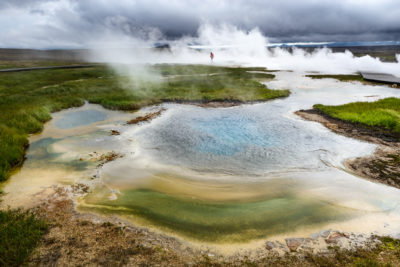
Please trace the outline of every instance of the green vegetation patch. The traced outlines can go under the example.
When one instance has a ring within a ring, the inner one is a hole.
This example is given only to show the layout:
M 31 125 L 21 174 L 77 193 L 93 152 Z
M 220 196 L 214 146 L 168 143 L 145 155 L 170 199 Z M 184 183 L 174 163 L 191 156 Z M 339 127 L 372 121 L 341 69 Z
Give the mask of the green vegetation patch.
M 328 78 L 332 79 L 336 79 L 343 82 L 356 81 L 363 82 L 365 81 L 361 75 L 323 75 L 319 74 L 317 75 L 306 75 L 306 77 L 309 77 L 313 79 L 324 79 Z
M 63 61 L 55 61 L 47 60 L 43 61 L 43 60 L 30 61 L 26 61 L 20 60 L 22 61 L 8 60 L 1 60 L 1 54 L 0 57 L 0 70 L 8 69 L 21 68 L 27 68 L 42 67 L 57 66 L 78 65 L 84 65 L 87 63 L 83 62 Z
M 128 71 L 117 73 L 105 66 L 99 65 L 92 68 L 70 69 L 37 70 L 24 72 L 0 73 L 0 181 L 5 180 L 9 175 L 11 170 L 23 162 L 25 149 L 28 145 L 27 134 L 40 132 L 43 128 L 43 124 L 51 118 L 51 113 L 62 109 L 84 105 L 84 100 L 99 104 L 109 109 L 133 111 L 147 105 L 156 104 L 165 101 L 223 101 L 227 100 L 236 101 L 261 101 L 290 95 L 288 90 L 269 90 L 260 80 L 271 79 L 275 76 L 265 72 L 265 68 L 234 68 L 203 65 L 168 65 L 162 64 L 154 66 L 144 66 L 132 71 L 130 76 Z M 129 66 L 119 66 L 123 70 L 129 70 Z
M 359 124 L 379 130 L 382 130 L 400 138 L 400 99 L 391 97 L 374 102 L 357 102 L 336 106 L 329 106 L 318 104 L 313 106 L 315 109 L 333 118 L 339 119 L 347 122 Z
M 0 266 L 20 266 L 26 262 L 30 254 L 34 249 L 41 238 L 47 231 L 48 227 L 44 221 L 37 218 L 34 214 L 29 211 L 15 210 L 6 210 L 4 211 L 0 211 Z

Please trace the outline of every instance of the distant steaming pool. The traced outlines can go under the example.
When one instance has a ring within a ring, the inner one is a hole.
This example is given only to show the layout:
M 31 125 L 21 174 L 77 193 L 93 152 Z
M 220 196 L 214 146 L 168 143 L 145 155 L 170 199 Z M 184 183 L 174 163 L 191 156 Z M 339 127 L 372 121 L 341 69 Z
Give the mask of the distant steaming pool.
M 125 157 L 107 164 L 96 173 L 98 182 L 94 191 L 79 201 L 81 210 L 92 211 L 121 216 L 141 225 L 152 227 L 176 235 L 195 240 L 211 242 L 245 242 L 279 234 L 290 234 L 299 230 L 307 233 L 329 227 L 337 227 L 344 231 L 379 231 L 383 233 L 393 233 L 400 230 L 399 194 L 397 189 L 358 178 L 343 170 L 343 161 L 347 158 L 371 154 L 376 146 L 334 134 L 317 123 L 304 121 L 296 117 L 292 112 L 304 108 L 310 108 L 314 103 L 337 104 L 360 100 L 377 100 L 366 95 L 399 96 L 399 91 L 385 87 L 375 87 L 352 83 L 342 83 L 332 80 L 312 80 L 295 73 L 281 72 L 268 86 L 275 89 L 290 88 L 293 94 L 287 99 L 271 101 L 259 104 L 217 109 L 175 104 L 162 105 L 168 110 L 161 116 L 150 123 L 133 126 L 124 125 L 125 121 L 134 115 L 119 112 L 109 111 L 95 105 L 88 105 L 54 114 L 54 118 L 40 135 L 33 137 L 26 162 L 21 171 L 12 177 L 3 190 L 10 193 L 5 197 L 5 203 L 23 203 L 27 195 L 37 193 L 37 189 L 55 181 L 68 184 L 92 176 L 95 164 L 89 160 L 77 160 L 93 152 L 104 153 L 112 150 L 122 152 Z M 121 136 L 109 136 L 111 128 L 121 131 Z M 28 180 L 32 188 L 20 187 Z

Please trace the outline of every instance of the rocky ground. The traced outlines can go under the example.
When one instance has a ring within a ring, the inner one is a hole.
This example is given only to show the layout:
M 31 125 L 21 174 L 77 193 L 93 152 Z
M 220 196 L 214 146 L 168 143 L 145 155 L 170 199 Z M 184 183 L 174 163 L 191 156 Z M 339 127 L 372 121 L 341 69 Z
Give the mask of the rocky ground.
M 361 157 L 350 159 L 345 162 L 345 166 L 354 173 L 362 177 L 398 188 L 400 188 L 400 143 L 396 137 L 391 135 L 390 133 L 369 128 L 335 119 L 323 114 L 316 110 L 302 110 L 295 113 L 305 119 L 318 122 L 334 132 L 339 134 L 373 143 L 378 145 L 378 147 L 374 154 L 366 157 Z

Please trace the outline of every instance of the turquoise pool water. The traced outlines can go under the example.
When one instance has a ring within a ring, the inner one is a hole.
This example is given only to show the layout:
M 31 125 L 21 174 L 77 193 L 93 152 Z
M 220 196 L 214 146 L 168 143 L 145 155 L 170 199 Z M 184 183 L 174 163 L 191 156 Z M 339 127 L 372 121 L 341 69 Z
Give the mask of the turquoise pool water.
M 105 120 L 107 118 L 107 114 L 104 112 L 97 110 L 78 110 L 73 112 L 67 113 L 61 118 L 55 121 L 55 126 L 61 129 L 69 129 L 78 127 Z

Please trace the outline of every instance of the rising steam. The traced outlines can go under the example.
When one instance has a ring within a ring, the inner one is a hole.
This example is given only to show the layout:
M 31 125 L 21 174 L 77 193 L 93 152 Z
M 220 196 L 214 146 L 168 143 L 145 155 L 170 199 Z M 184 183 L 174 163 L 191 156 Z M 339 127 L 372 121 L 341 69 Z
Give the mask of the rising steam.
M 161 37 L 158 33 L 157 38 L 137 39 L 125 36 L 116 36 L 100 39 L 91 56 L 90 61 L 106 62 L 112 65 L 119 72 L 136 78 L 132 80 L 150 80 L 155 81 L 161 77 L 157 74 L 149 72 L 146 64 L 168 63 L 185 64 L 211 64 L 209 56 L 210 51 L 214 51 L 215 57 L 213 64 L 233 66 L 258 66 L 270 69 L 302 71 L 315 71 L 325 73 L 345 74 L 354 73 L 359 71 L 382 72 L 400 76 L 400 55 L 396 56 L 398 63 L 385 63 L 376 58 L 370 56 L 356 57 L 349 51 L 338 53 L 334 53 L 328 48 L 317 49 L 312 53 L 299 48 L 294 48 L 291 52 L 281 48 L 267 48 L 268 40 L 257 28 L 250 31 L 244 31 L 229 25 L 221 25 L 215 26 L 205 23 L 199 27 L 198 37 L 185 37 L 178 40 L 168 42 L 170 49 L 161 50 L 151 49 L 155 42 L 160 42 Z

